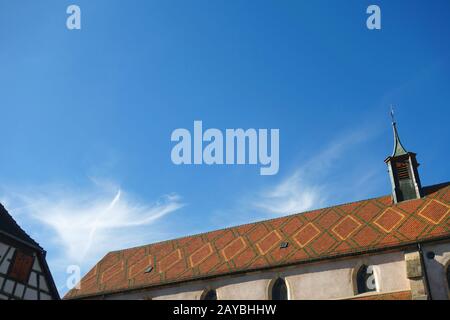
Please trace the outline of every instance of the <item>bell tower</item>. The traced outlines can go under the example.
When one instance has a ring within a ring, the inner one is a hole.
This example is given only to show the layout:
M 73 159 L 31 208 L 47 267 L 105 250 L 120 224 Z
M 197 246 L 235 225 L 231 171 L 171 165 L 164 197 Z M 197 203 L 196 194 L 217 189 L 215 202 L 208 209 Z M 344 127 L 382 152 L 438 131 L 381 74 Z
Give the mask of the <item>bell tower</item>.
M 416 153 L 406 151 L 400 140 L 394 115 L 392 108 L 391 110 L 392 123 L 394 138 L 394 147 L 392 155 L 386 158 L 384 162 L 388 165 L 388 170 L 392 186 L 392 195 L 394 203 L 402 202 L 402 201 L 421 198 L 422 194 L 421 185 L 418 170 L 419 165 L 416 159 Z

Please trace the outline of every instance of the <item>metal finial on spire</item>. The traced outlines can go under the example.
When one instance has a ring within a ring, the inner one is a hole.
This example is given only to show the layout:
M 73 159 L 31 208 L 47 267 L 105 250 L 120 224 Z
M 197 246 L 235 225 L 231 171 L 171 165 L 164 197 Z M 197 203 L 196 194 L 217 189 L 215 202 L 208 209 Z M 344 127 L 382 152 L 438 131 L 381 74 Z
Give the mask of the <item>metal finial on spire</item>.
M 391 107 L 390 113 L 392 121 L 392 123 L 395 123 L 394 110 L 392 103 L 390 107 Z
M 392 104 L 391 106 L 391 110 L 390 112 L 392 120 L 392 124 L 394 133 L 394 148 L 393 152 L 392 157 L 394 157 L 406 154 L 408 153 L 404 147 L 403 146 L 400 140 L 396 125 L 396 123 L 394 115 L 394 110 Z

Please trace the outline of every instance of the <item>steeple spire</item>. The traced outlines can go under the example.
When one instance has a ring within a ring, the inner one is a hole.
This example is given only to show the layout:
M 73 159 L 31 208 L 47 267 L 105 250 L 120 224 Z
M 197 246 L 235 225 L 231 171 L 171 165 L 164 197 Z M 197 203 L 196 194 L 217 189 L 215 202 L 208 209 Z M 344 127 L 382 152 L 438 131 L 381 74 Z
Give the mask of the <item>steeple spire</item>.
M 392 193 L 394 204 L 402 201 L 420 198 L 422 193 L 420 180 L 418 171 L 417 169 L 419 165 L 416 159 L 416 154 L 412 152 L 408 152 L 403 146 L 400 140 L 397 129 L 392 106 L 391 107 L 391 114 L 394 137 L 394 149 L 392 155 L 387 158 L 384 162 L 387 164 L 392 187 Z
M 404 155 L 408 153 L 401 143 L 397 129 L 396 122 L 394 116 L 394 110 L 391 104 L 391 112 L 392 124 L 394 136 L 394 147 L 392 155 L 392 157 L 396 157 L 402 155 Z

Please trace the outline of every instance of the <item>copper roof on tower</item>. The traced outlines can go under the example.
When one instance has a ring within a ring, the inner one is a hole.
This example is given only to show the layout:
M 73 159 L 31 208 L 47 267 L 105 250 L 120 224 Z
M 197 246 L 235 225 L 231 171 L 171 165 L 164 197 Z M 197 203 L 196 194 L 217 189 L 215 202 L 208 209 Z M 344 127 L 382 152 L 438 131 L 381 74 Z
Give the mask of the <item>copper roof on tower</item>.
M 394 111 L 391 105 L 391 112 L 392 124 L 394 136 L 394 147 L 393 152 L 391 157 L 395 157 L 407 154 L 408 153 L 401 143 L 397 128 L 396 122 L 394 116 Z

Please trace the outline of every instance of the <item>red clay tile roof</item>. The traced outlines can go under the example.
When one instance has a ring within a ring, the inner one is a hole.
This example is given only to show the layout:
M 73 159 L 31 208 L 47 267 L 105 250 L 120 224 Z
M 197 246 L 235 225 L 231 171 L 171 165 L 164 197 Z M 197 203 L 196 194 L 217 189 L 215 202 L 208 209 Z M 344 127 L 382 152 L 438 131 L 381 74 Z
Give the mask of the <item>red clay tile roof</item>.
M 390 196 L 381 197 L 317 210 L 182 238 L 109 253 L 91 270 L 82 278 L 79 290 L 70 290 L 64 298 L 69 299 L 119 292 L 208 277 L 311 261 L 336 257 L 411 244 L 420 241 L 450 237 L 450 183 L 425 188 L 425 198 L 408 201 L 393 205 Z M 288 248 L 280 249 L 280 242 L 289 242 Z M 144 273 L 149 266 L 154 267 L 150 273 Z

